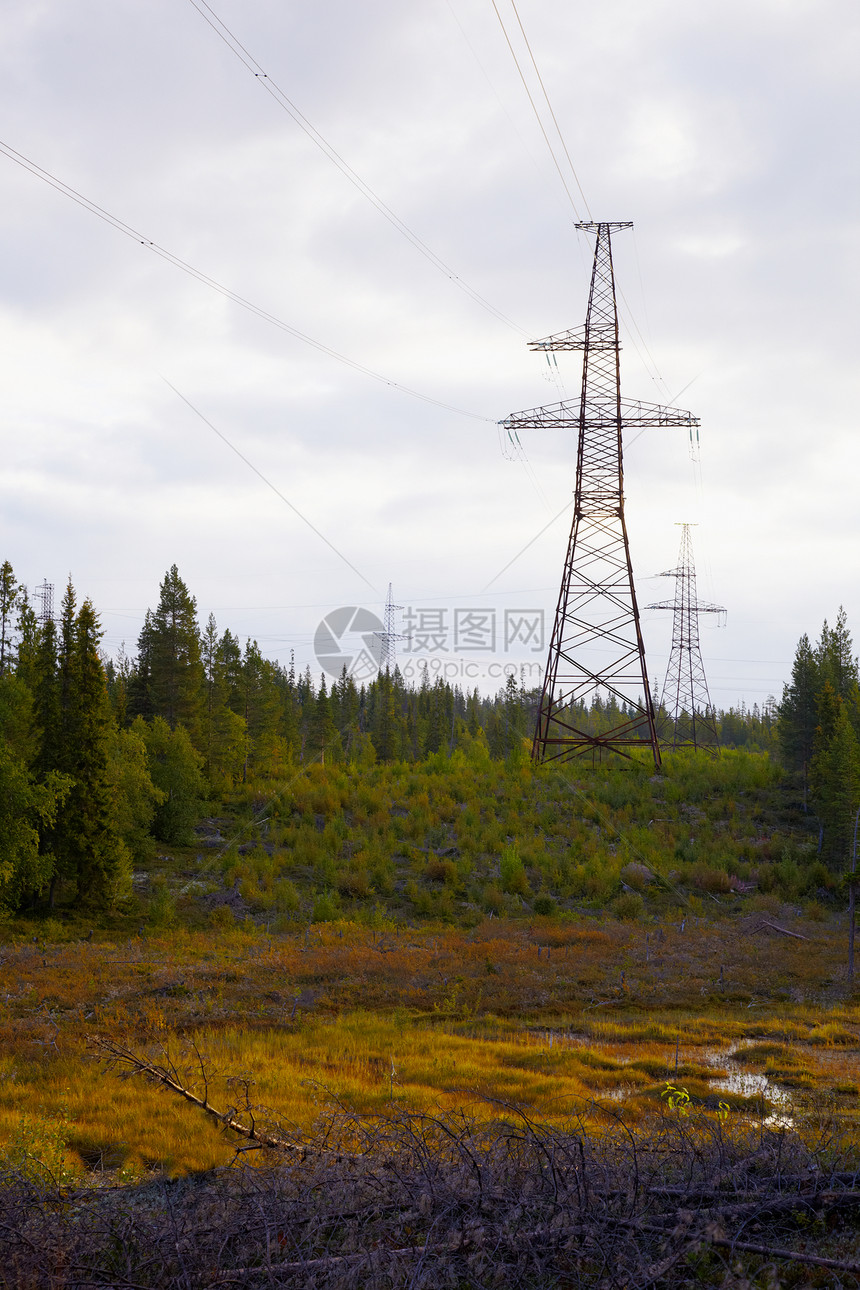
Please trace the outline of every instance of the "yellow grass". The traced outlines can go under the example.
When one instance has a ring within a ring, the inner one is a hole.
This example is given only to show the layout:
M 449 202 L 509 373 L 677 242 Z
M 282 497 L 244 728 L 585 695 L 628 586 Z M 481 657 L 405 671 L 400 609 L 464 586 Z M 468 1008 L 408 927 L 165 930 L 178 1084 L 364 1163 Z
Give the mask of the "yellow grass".
M 843 987 L 834 988 L 842 948 L 837 930 L 816 926 L 811 943 L 764 937 L 754 945 L 731 923 L 649 929 L 622 924 L 506 924 L 493 920 L 470 932 L 325 925 L 302 935 L 272 939 L 240 931 L 224 936 L 178 933 L 144 941 L 5 946 L 0 966 L 0 1142 L 13 1152 L 40 1123 L 50 1141 L 64 1141 L 69 1166 L 190 1171 L 228 1162 L 237 1144 L 204 1115 L 166 1092 L 100 1067 L 86 1047 L 88 1037 L 109 1033 L 142 1050 L 164 1044 L 178 1062 L 194 1042 L 215 1074 L 212 1103 L 226 1109 L 239 1095 L 226 1077 L 246 1074 L 253 1082 L 252 1098 L 285 1124 L 307 1129 L 330 1097 L 371 1115 L 391 1102 L 443 1110 L 467 1104 L 479 1115 L 497 1116 L 500 1102 L 515 1103 L 550 1121 L 596 1113 L 593 1099 L 631 1119 L 654 1111 L 667 1078 L 688 1085 L 692 1095 L 714 1106 L 730 1067 L 766 1075 L 796 1097 L 826 1092 L 846 1117 L 856 1112 L 860 1009 Z M 742 1111 L 745 1095 L 727 1096 Z

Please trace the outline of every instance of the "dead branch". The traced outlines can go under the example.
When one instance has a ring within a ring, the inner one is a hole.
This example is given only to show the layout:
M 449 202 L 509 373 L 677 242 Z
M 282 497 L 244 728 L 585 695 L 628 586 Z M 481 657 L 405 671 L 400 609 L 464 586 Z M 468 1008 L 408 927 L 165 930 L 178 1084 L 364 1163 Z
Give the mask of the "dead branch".
M 726 1237 L 721 1237 L 714 1235 L 709 1238 L 712 1245 L 756 1254 L 769 1259 L 773 1258 L 846 1272 L 860 1277 L 860 1264 L 817 1256 L 801 1251 L 796 1251 L 746 1242 Z
M 146 1077 L 175 1093 L 210 1116 L 224 1127 L 264 1148 L 295 1154 L 304 1161 L 308 1152 L 308 1146 L 282 1137 L 265 1133 L 258 1129 L 248 1095 L 249 1087 L 246 1083 L 245 1110 L 251 1120 L 248 1125 L 237 1119 L 234 1111 L 220 1111 L 209 1103 L 209 1078 L 202 1055 L 194 1044 L 193 1050 L 203 1077 L 204 1097 L 200 1097 L 184 1084 L 180 1072 L 166 1050 L 162 1048 L 163 1062 L 158 1062 L 142 1056 L 110 1037 L 94 1037 L 89 1040 L 90 1046 L 111 1066 L 135 1075 Z

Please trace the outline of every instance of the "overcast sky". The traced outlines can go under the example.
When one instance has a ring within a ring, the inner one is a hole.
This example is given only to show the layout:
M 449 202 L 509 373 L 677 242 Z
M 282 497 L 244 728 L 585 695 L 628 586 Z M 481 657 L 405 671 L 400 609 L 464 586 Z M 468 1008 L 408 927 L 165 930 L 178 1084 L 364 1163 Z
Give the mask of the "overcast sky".
M 559 355 L 562 390 L 524 341 L 581 324 L 586 305 L 592 242 L 572 228 L 576 217 L 635 221 L 613 244 L 624 320 L 623 393 L 688 408 L 703 419 L 698 462 L 681 428 L 630 432 L 625 461 L 627 519 L 641 605 L 672 597 L 672 582 L 651 577 L 676 564 L 681 521 L 693 521 L 700 598 L 727 606 L 726 627 L 702 619 L 702 647 L 713 700 L 722 707 L 780 695 L 801 632 L 815 636 L 843 603 L 860 639 L 858 580 L 858 129 L 860 10 L 852 0 L 602 0 L 518 0 L 519 15 L 582 190 L 576 188 L 510 2 L 495 0 L 577 208 L 566 195 L 491 0 L 213 0 L 24 0 L 6 0 L 0 11 L 0 140 L 132 229 L 128 237 L 4 155 L 0 157 L 0 374 L 3 456 L 0 553 L 27 585 L 72 580 L 101 612 L 107 650 L 133 652 L 144 614 L 174 561 L 207 615 L 282 661 L 312 662 L 316 623 L 341 604 L 381 609 L 391 581 L 398 603 L 417 610 L 496 610 L 554 610 L 570 513 L 514 558 L 572 499 L 576 446 L 573 432 L 523 431 L 524 462 L 503 456 L 496 423 L 510 412 L 578 395 L 576 355 Z M 290 102 L 439 263 L 412 245 L 289 116 L 279 90 Z M 197 280 L 142 242 L 151 242 L 277 320 L 384 379 L 350 367 Z M 671 614 L 643 613 L 650 676 L 662 683 L 671 635 Z M 446 642 L 450 679 L 484 686 L 491 653 L 461 653 Z M 245 66 L 217 31 L 216 14 L 245 49 Z

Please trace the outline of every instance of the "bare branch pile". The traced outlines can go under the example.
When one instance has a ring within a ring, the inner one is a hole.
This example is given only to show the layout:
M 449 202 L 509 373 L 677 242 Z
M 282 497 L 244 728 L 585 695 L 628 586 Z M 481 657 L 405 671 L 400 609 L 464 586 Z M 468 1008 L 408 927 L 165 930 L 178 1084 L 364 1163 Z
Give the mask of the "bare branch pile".
M 208 1106 L 208 1092 L 189 1098 L 239 1134 L 235 1166 L 197 1177 L 120 1186 L 53 1187 L 10 1171 L 0 1178 L 0 1286 L 181 1288 L 269 1286 L 324 1290 L 485 1287 L 608 1287 L 774 1286 L 860 1286 L 860 1191 L 850 1143 L 839 1145 L 834 1124 L 806 1125 L 803 1133 L 741 1119 L 679 1114 L 671 1108 L 635 1132 L 608 1114 L 602 1123 L 574 1118 L 562 1127 L 536 1123 L 522 1109 L 482 1107 L 439 1115 L 396 1107 L 370 1121 L 337 1104 L 329 1106 L 313 1133 L 304 1137 L 260 1126 L 241 1081 L 242 1105 L 220 1113 Z M 137 1058 L 137 1069 L 187 1097 L 178 1069 L 153 1059 Z

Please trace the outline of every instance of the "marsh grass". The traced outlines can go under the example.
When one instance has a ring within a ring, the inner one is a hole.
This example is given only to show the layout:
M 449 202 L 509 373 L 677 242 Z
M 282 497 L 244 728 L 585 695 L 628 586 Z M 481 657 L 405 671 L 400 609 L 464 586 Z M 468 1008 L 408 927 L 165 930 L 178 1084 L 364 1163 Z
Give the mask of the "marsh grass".
M 636 924 L 586 919 L 485 920 L 468 932 L 448 926 L 408 927 L 380 916 L 377 927 L 336 920 L 277 937 L 240 924 L 215 934 L 177 928 L 130 941 L 7 944 L 0 953 L 0 988 L 6 1003 L 0 1023 L 0 1142 L 13 1142 L 22 1116 L 56 1122 L 66 1114 L 69 1168 L 152 1169 L 182 1174 L 229 1161 L 236 1145 L 203 1116 L 144 1083 L 102 1071 L 87 1052 L 87 1036 L 111 1033 L 136 1046 L 198 1044 L 222 1079 L 242 1074 L 254 1081 L 255 1099 L 286 1120 L 307 1129 L 329 1095 L 374 1115 L 387 1104 L 451 1109 L 473 1098 L 514 1101 L 550 1122 L 600 1098 L 635 1118 L 649 1115 L 664 1080 L 687 1081 L 705 1104 L 730 1063 L 809 1096 L 831 1095 L 849 1118 L 856 1115 L 860 1010 L 853 998 L 832 990 L 842 949 L 839 928 L 793 921 L 813 942 L 757 936 L 728 921 Z

